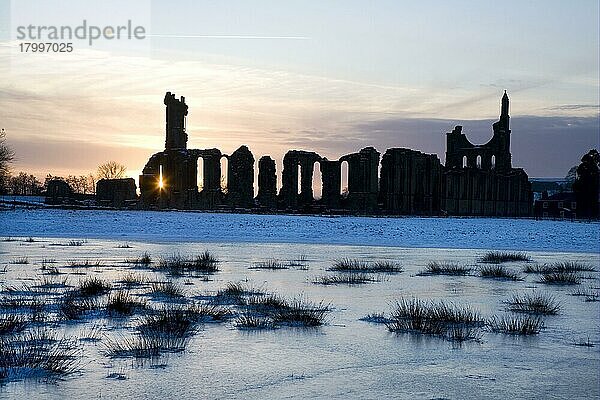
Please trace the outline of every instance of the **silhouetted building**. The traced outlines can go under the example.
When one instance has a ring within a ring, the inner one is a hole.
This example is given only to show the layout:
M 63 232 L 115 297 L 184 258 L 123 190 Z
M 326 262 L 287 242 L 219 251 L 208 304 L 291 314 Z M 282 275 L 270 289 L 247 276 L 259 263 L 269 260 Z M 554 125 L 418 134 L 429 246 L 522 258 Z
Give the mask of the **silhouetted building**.
M 501 114 L 499 121 L 493 124 L 493 135 L 488 143 L 481 145 L 474 145 L 467 139 L 460 126 L 456 126 L 454 130 L 447 134 L 446 166 L 444 174 L 442 192 L 442 209 L 450 215 L 499 216 L 515 217 L 530 216 L 532 211 L 532 199 L 531 185 L 524 170 L 512 167 L 510 148 L 509 109 L 509 101 L 506 91 L 502 98 Z
M 123 207 L 127 205 L 131 205 L 137 198 L 135 180 L 132 178 L 124 178 L 122 179 L 101 179 L 96 184 L 96 196 L 97 202 L 103 205 L 114 207 Z
M 545 192 L 540 200 L 536 200 L 534 206 L 534 215 L 536 219 L 573 219 L 577 218 L 577 203 L 575 194 L 572 192 L 561 192 L 549 196 Z
M 52 179 L 48 181 L 47 186 L 45 201 L 46 204 L 55 205 L 68 204 L 72 202 L 73 192 L 71 188 L 67 182 L 62 179 Z
M 472 145 L 458 126 L 447 137 L 446 167 L 442 165 L 437 156 L 402 148 L 387 149 L 380 162 L 380 154 L 374 147 L 366 147 L 355 153 L 344 155 L 336 160 L 329 160 L 312 151 L 290 150 L 284 155 L 281 188 L 277 194 L 276 164 L 270 156 L 262 156 L 258 163 L 258 195 L 254 199 L 254 157 L 246 146 L 242 146 L 230 155 L 223 154 L 217 149 L 187 149 L 186 117 L 188 110 L 184 97 L 178 99 L 168 91 L 164 101 L 166 108 L 166 133 L 165 150 L 153 155 L 145 166 L 140 177 L 140 205 L 145 208 L 210 209 L 237 208 L 310 212 L 345 212 L 368 214 L 517 216 L 530 216 L 532 209 L 531 187 L 526 174 L 522 169 L 512 168 L 510 151 L 509 102 L 507 94 L 503 96 L 500 120 L 493 125 L 494 136 L 486 145 Z M 321 175 L 321 199 L 314 199 L 313 182 L 317 164 Z M 225 191 L 221 168 L 222 159 L 227 159 L 227 178 Z M 342 179 L 342 168 L 347 164 L 347 186 Z

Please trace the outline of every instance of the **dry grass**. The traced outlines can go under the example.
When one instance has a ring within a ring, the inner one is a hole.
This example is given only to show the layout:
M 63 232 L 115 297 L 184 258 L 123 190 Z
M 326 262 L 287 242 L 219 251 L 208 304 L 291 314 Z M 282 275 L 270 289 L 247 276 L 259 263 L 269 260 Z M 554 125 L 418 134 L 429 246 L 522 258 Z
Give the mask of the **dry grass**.
M 484 278 L 490 278 L 506 280 L 517 281 L 521 281 L 524 279 L 516 273 L 508 269 L 501 265 L 488 265 L 482 266 L 479 270 L 480 276 Z
M 341 258 L 343 259 L 336 260 L 331 268 L 329 268 L 330 271 L 345 272 L 375 273 L 399 273 L 403 272 L 403 267 L 398 263 L 390 261 L 378 261 L 372 262 L 363 260 L 346 258 Z
M 529 314 L 550 315 L 558 314 L 560 310 L 560 306 L 552 296 L 534 292 L 529 293 L 525 293 L 521 295 L 515 294 L 506 302 L 510 311 Z
M 413 333 L 433 335 L 449 340 L 455 341 L 478 340 L 480 336 L 480 331 L 483 321 L 478 311 L 468 307 L 462 307 L 442 302 L 428 302 L 414 298 L 409 300 L 403 298 L 395 303 L 396 305 L 386 325 L 391 332 L 400 333 Z
M 456 263 L 444 262 L 429 262 L 424 270 L 416 274 L 419 276 L 442 275 L 457 276 L 463 276 L 467 275 L 471 272 L 471 268 L 466 266 L 461 265 Z
M 494 316 L 488 320 L 487 325 L 492 332 L 521 335 L 534 335 L 539 333 L 544 326 L 543 322 L 540 317 L 528 316 L 522 316 L 514 317 L 506 316 L 498 317 Z
M 368 283 L 377 282 L 381 280 L 376 277 L 369 274 L 363 273 L 358 273 L 352 272 L 350 273 L 346 273 L 335 275 L 327 275 L 319 276 L 314 278 L 313 283 L 327 286 L 332 285 L 358 285 Z
M 479 259 L 479 262 L 486 263 L 492 263 L 497 264 L 507 262 L 511 262 L 524 261 L 528 262 L 532 260 L 526 253 L 520 252 L 489 251 L 484 256 Z
M 581 283 L 581 278 L 576 274 L 572 272 L 548 272 L 542 274 L 540 281 L 541 283 L 553 285 L 576 285 Z

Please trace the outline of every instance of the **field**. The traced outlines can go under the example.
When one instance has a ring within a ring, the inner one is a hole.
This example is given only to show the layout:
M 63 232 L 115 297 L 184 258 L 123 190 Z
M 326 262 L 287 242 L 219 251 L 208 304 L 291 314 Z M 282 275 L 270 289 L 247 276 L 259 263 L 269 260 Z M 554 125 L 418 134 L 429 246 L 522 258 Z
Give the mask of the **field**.
M 600 365 L 598 224 L 521 220 L 405 218 L 340 218 L 160 212 L 112 212 L 21 210 L 0 213 L 0 283 L 0 392 L 3 398 L 311 398 L 505 398 L 594 398 L 600 395 L 597 377 Z M 36 344 L 41 351 L 14 360 L 22 347 L 14 343 Z

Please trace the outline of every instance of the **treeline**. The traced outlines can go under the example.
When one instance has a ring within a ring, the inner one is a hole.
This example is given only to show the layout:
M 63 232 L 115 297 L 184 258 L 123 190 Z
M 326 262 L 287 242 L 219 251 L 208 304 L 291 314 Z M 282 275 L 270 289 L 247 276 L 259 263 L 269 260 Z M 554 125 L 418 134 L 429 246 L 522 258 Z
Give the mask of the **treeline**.
M 63 180 L 68 183 L 73 193 L 82 194 L 95 194 L 96 179 L 93 174 L 76 176 L 70 175 L 65 178 L 48 174 L 42 183 L 35 175 L 20 172 L 15 175 L 4 176 L 0 181 L 0 194 L 7 195 L 25 196 L 34 195 L 43 195 L 47 189 L 48 183 L 52 180 Z

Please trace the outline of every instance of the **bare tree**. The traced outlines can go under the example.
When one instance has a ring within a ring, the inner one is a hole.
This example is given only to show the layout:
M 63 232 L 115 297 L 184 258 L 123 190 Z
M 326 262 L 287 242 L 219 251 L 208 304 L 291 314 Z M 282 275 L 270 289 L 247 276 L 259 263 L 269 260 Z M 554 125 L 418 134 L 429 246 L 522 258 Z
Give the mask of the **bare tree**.
M 10 166 L 14 158 L 14 152 L 6 143 L 6 134 L 3 128 L 0 132 L 0 193 L 5 192 L 7 189 L 10 182 Z
M 125 177 L 126 168 L 124 165 L 119 163 L 115 161 L 110 161 L 105 163 L 98 166 L 98 170 L 97 174 L 98 180 L 103 179 L 119 179 Z
M 41 192 L 43 187 L 41 183 L 34 175 L 28 174 L 24 172 L 20 172 L 19 174 L 10 178 L 9 183 L 10 188 L 13 195 L 20 195 L 24 196 L 29 195 L 39 195 Z

